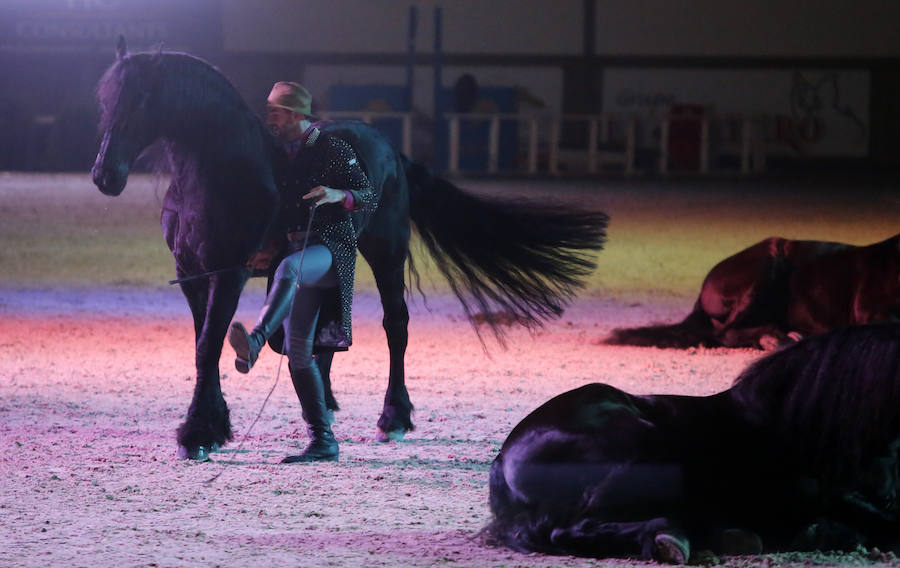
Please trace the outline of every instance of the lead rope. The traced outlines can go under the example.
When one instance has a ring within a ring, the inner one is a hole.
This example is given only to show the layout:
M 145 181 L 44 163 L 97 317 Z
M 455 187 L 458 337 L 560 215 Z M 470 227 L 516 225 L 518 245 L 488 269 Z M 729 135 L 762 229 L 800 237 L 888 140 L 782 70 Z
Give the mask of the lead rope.
M 266 405 L 278 384 L 284 358 L 284 346 L 282 346 L 281 352 L 279 357 L 275 380 L 267 395 L 263 401 L 258 413 L 244 434 L 238 446 L 235 450 L 235 453 L 239 453 L 243 448 L 245 442 L 264 411 Z M 293 287 L 298 288 L 302 282 L 303 261 L 308 243 L 315 211 L 317 206 L 314 203 L 311 208 L 300 256 L 298 271 Z M 208 486 L 219 478 L 225 470 L 226 464 L 220 462 L 220 470 L 214 475 L 203 483 Z M 295 290 L 291 298 L 291 306 L 288 317 L 289 319 L 293 309 L 293 304 L 298 290 Z

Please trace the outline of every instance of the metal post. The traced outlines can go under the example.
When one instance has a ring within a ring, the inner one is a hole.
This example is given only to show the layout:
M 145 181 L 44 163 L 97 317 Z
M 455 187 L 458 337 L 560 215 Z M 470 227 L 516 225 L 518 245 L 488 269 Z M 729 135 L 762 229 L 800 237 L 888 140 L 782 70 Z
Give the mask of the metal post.
M 746 174 L 750 173 L 750 148 L 752 133 L 752 122 L 748 119 L 744 119 L 742 123 L 742 136 L 741 159 L 741 173 Z
M 668 117 L 662 119 L 660 127 L 660 146 L 659 169 L 660 173 L 665 174 L 668 172 L 668 157 L 669 135 L 669 129 L 670 123 Z
M 700 172 L 704 174 L 709 173 L 710 151 L 710 139 L 709 135 L 710 131 L 710 119 L 705 113 L 701 122 L 700 161 Z
M 626 130 L 625 161 L 625 175 L 633 175 L 636 171 L 635 161 L 636 153 L 636 132 L 637 128 L 636 121 L 633 117 L 628 119 Z
M 454 115 L 449 118 L 449 160 L 448 169 L 450 173 L 455 174 L 459 172 L 459 131 L 459 117 Z
M 406 73 L 406 91 L 405 95 L 406 99 L 405 104 L 405 111 L 412 111 L 413 105 L 414 72 L 415 62 L 415 46 L 417 26 L 417 8 L 414 4 L 409 7 L 409 18 L 407 52 Z
M 402 151 L 406 156 L 411 157 L 412 153 L 412 115 L 410 111 L 404 114 L 402 121 L 402 127 L 403 131 L 402 138 Z
M 553 118 L 551 126 L 550 147 L 549 170 L 551 174 L 555 175 L 559 174 L 558 164 L 559 160 L 559 147 L 560 141 L 561 119 L 557 118 Z
M 588 171 L 592 174 L 597 172 L 597 156 L 598 122 L 596 117 L 592 116 L 589 120 L 588 158 Z
M 434 157 L 435 163 L 441 163 L 446 155 L 446 149 L 442 135 L 444 131 L 443 124 L 443 116 L 441 105 L 442 74 L 441 45 L 442 41 L 441 34 L 441 6 L 436 6 L 434 13 L 434 42 L 433 65 L 433 84 L 434 122 L 435 122 L 433 146 L 434 146 Z M 457 126 L 457 137 L 458 135 L 458 124 Z
M 537 173 L 538 167 L 537 161 L 538 141 L 538 122 L 536 118 L 532 117 L 529 121 L 529 135 L 528 158 L 528 172 L 533 175 Z
M 500 120 L 498 116 L 495 116 L 490 119 L 489 137 L 488 173 L 496 173 L 498 169 L 499 142 Z

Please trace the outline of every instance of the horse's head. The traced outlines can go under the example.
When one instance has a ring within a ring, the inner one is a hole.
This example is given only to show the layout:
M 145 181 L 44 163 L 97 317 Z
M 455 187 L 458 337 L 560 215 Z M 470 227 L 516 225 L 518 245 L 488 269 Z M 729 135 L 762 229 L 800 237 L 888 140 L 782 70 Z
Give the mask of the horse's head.
M 154 96 L 158 82 L 157 77 L 150 54 L 127 55 L 124 39 L 120 35 L 115 63 L 107 70 L 97 87 L 97 94 L 101 109 L 101 124 L 102 141 L 92 171 L 93 182 L 106 195 L 119 195 L 125 187 L 130 170 L 140 153 L 160 136 L 158 113 L 154 111 Z

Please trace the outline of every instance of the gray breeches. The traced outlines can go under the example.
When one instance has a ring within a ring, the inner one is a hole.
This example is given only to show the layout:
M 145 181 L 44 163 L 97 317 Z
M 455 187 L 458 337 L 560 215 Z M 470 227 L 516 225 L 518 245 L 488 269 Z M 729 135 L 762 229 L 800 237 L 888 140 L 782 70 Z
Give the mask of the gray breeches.
M 304 252 L 302 248 L 285 257 L 276 270 L 275 279 L 296 279 L 292 308 L 289 316 L 283 324 L 290 368 L 301 369 L 311 365 L 316 326 L 323 297 L 328 290 L 337 286 L 338 282 L 331 253 L 325 245 L 315 244 L 307 247 Z

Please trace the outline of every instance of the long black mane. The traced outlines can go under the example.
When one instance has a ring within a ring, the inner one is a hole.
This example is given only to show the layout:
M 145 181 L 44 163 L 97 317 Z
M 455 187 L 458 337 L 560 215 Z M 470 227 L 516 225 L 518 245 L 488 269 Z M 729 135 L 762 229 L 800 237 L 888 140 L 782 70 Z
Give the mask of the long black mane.
M 178 144 L 179 149 L 199 153 L 213 163 L 225 162 L 239 152 L 251 151 L 261 138 L 264 142 L 262 150 L 271 155 L 276 143 L 258 116 L 247 104 L 235 87 L 221 71 L 202 59 L 185 53 L 165 51 L 128 54 L 120 58 L 106 71 L 98 83 L 96 91 L 101 113 L 99 129 L 104 132 L 113 124 L 126 124 L 135 111 L 145 113 L 166 136 L 167 142 Z M 183 116 L 192 116 L 192 121 L 183 121 Z
M 802 441 L 792 451 L 830 478 L 846 479 L 858 475 L 863 464 L 876 457 L 877 448 L 889 447 L 900 434 L 900 325 L 875 324 L 866 326 L 851 326 L 831 333 L 813 337 L 764 358 L 747 368 L 735 381 L 732 392 L 736 400 L 745 405 L 761 424 L 773 424 L 780 439 Z

